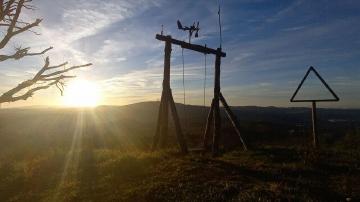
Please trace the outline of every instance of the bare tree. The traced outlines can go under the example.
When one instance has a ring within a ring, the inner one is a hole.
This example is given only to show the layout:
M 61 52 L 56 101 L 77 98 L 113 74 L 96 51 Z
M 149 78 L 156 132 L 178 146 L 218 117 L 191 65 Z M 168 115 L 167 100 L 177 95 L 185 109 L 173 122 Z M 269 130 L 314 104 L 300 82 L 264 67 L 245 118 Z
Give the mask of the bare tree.
M 50 65 L 49 57 L 46 57 L 43 67 L 37 72 L 33 78 L 22 82 L 15 87 L 2 94 L 0 97 L 0 103 L 9 102 L 13 102 L 21 100 L 26 100 L 39 90 L 46 89 L 52 86 L 56 86 L 63 95 L 64 85 L 65 79 L 76 77 L 71 75 L 66 75 L 69 71 L 83 67 L 93 65 L 90 63 L 76 66 L 66 67 L 68 62 L 56 65 Z M 20 15 L 24 9 L 33 10 L 36 8 L 31 4 L 32 0 L 0 0 L 0 31 L 4 30 L 4 35 L 0 39 L 0 51 L 2 51 L 8 44 L 11 39 L 15 36 L 25 32 L 31 32 L 37 35 L 39 34 L 31 29 L 38 26 L 43 19 L 37 19 L 32 22 L 27 22 L 20 19 Z M 16 47 L 14 53 L 6 54 L 0 54 L 0 62 L 2 62 L 10 59 L 19 60 L 25 57 L 30 56 L 43 55 L 54 47 L 47 48 L 40 52 L 30 52 L 30 47 Z

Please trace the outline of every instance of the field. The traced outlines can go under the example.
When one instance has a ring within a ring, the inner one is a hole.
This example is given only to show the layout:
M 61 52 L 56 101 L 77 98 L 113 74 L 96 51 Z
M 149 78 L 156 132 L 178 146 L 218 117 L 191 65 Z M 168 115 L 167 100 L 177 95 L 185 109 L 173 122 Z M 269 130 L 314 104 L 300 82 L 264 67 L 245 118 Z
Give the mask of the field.
M 223 143 L 227 146 L 223 155 L 213 158 L 208 154 L 192 153 L 187 156 L 180 155 L 173 140 L 169 142 L 168 149 L 156 152 L 149 152 L 156 120 L 152 117 L 157 112 L 153 102 L 123 107 L 100 107 L 96 109 L 2 109 L 0 113 L 0 141 L 3 145 L 0 149 L 0 201 L 256 201 L 288 200 L 305 201 L 360 201 L 360 138 L 357 130 L 343 131 L 342 137 L 335 133 L 333 142 L 329 137 L 321 137 L 321 149 L 315 151 L 309 148 L 306 137 L 290 136 L 284 131 L 278 130 L 275 121 L 271 125 L 275 127 L 267 130 L 269 126 L 266 122 L 256 123 L 248 119 L 242 126 L 251 147 L 251 151 L 243 152 L 238 144 L 226 144 L 227 140 L 236 137 L 225 123 L 224 127 L 225 137 Z M 189 144 L 193 147 L 199 145 L 201 138 L 201 124 L 204 118 L 200 113 L 194 113 L 200 116 L 195 116 L 189 121 L 186 133 Z M 266 138 L 264 133 L 272 136 Z M 257 130 L 251 130 L 255 125 Z M 263 126 L 260 131 L 259 123 Z M 278 131 L 279 135 L 273 135 Z

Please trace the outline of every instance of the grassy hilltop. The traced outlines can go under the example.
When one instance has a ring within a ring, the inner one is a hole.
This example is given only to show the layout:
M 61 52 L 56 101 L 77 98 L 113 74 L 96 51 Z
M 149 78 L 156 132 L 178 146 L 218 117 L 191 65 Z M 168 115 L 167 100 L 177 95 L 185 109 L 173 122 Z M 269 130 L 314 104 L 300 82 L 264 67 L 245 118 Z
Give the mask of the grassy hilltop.
M 302 110 L 305 114 L 307 109 L 243 108 L 236 111 L 242 122 L 242 130 L 252 147 L 251 151 L 243 152 L 236 137 L 228 124 L 224 124 L 225 137 L 222 142 L 228 146 L 225 154 L 215 159 L 206 154 L 193 153 L 187 156 L 182 156 L 177 153 L 177 146 L 171 140 L 166 151 L 149 152 L 155 125 L 158 103 L 143 103 L 122 107 L 99 107 L 93 110 L 87 109 L 0 109 L 0 185 L 0 201 L 247 201 L 290 200 L 313 201 L 345 201 L 347 197 L 353 201 L 360 200 L 360 151 L 358 147 L 360 142 L 355 113 L 345 110 L 335 113 L 355 120 L 355 129 L 350 128 L 345 123 L 338 127 L 342 130 L 327 131 L 324 126 L 322 132 L 328 136 L 320 136 L 322 149 L 316 152 L 309 149 L 306 143 L 308 135 L 291 135 L 287 132 L 292 128 L 292 123 L 298 116 L 291 115 L 294 111 L 302 117 Z M 206 112 L 202 107 L 189 106 L 186 111 L 195 115 L 185 119 L 180 108 L 181 117 L 186 127 L 187 140 L 192 147 L 200 145 L 203 123 Z M 255 117 L 245 118 L 246 109 Z M 292 121 L 285 122 L 277 121 L 276 117 L 286 120 L 283 116 Z M 332 110 L 323 112 L 330 119 Z M 256 116 L 266 117 L 257 122 Z M 278 116 L 269 116 L 275 112 Z M 323 118 L 323 124 L 328 119 Z M 263 115 L 256 114 L 254 110 Z

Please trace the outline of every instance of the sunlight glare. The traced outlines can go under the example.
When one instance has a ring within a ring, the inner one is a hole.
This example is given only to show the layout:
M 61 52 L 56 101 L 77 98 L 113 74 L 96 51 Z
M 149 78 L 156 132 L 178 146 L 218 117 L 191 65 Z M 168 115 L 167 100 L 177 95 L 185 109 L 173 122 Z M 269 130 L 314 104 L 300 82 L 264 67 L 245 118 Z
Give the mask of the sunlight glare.
M 74 80 L 67 84 L 64 92 L 63 103 L 65 106 L 76 107 L 94 107 L 98 105 L 100 100 L 100 89 L 96 83 L 86 80 Z

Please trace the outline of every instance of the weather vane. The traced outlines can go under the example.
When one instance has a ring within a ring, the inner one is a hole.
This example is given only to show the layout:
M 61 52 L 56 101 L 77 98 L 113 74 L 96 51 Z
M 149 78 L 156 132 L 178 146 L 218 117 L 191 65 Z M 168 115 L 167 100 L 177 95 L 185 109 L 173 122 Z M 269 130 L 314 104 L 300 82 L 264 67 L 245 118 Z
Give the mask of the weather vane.
M 189 27 L 187 26 L 184 27 L 178 19 L 177 23 L 178 29 L 185 31 L 188 31 L 189 35 L 189 43 L 191 43 L 191 38 L 194 32 L 195 32 L 195 38 L 199 37 L 198 36 L 198 33 L 200 29 L 199 26 L 199 22 L 198 20 L 196 27 L 195 25 L 195 21 L 192 26 Z

